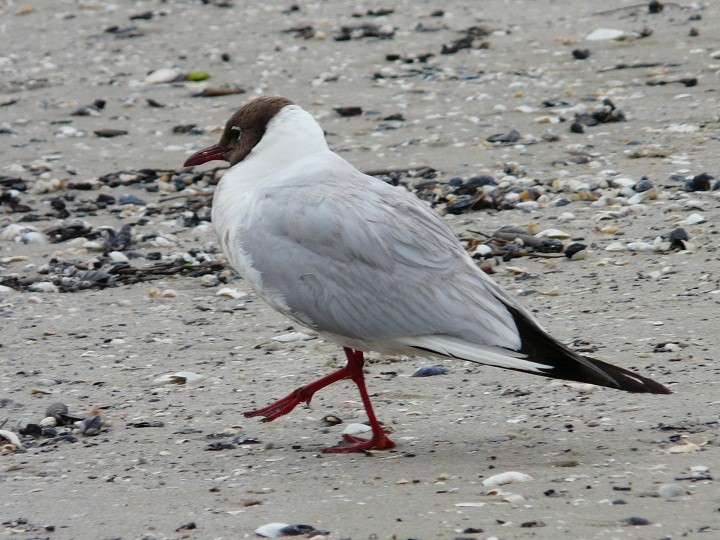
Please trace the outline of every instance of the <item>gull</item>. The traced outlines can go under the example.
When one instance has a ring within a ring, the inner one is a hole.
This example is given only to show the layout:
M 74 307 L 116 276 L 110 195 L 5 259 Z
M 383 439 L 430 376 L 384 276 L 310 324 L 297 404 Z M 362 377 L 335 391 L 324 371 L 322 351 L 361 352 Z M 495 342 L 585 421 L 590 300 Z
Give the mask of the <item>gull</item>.
M 231 164 L 215 189 L 212 212 L 213 226 L 227 260 L 261 299 L 294 322 L 312 329 L 342 346 L 348 362 L 342 369 L 298 389 L 273 404 L 245 413 L 246 417 L 260 416 L 267 422 L 291 412 L 300 402 L 309 404 L 315 392 L 341 379 L 350 379 L 357 385 L 373 434 L 367 439 L 345 434 L 343 442 L 324 451 L 334 453 L 394 448 L 394 444 L 376 418 L 363 378 L 364 352 L 452 358 L 548 377 L 593 384 L 633 392 L 664 394 L 671 392 L 661 384 L 623 368 L 576 353 L 548 334 L 532 314 L 476 265 L 444 220 L 411 193 L 364 174 L 328 148 L 322 128 L 307 111 L 286 98 L 265 96 L 254 99 L 237 110 L 227 122 L 219 142 L 190 156 L 183 166 L 194 166 L 218 159 Z

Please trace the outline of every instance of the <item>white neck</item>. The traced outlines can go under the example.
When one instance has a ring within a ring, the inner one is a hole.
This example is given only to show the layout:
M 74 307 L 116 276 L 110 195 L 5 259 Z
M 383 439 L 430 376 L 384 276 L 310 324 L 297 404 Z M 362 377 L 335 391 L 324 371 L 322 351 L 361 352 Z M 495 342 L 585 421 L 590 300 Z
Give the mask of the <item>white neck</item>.
M 256 176 L 266 176 L 285 168 L 290 164 L 311 154 L 328 150 L 323 130 L 310 114 L 297 105 L 290 105 L 283 108 L 268 124 L 264 136 L 247 157 L 231 169 L 234 172 Z

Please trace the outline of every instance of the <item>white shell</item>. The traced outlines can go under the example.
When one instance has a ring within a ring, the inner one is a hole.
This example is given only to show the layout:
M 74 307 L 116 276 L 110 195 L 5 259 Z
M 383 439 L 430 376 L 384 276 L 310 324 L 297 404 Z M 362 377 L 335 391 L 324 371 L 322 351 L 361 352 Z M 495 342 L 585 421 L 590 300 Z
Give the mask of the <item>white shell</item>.
M 271 338 L 271 340 L 283 343 L 299 341 L 313 339 L 315 337 L 302 332 L 291 332 L 289 333 Z
M 608 245 L 605 249 L 605 251 L 616 252 L 620 252 L 627 251 L 628 247 L 623 244 L 619 242 L 615 242 Z
M 550 228 L 551 229 L 546 229 L 536 234 L 535 236 L 541 238 L 545 237 L 549 238 L 560 239 L 567 239 L 572 238 L 570 234 L 564 231 L 558 229 Z
M 160 384 L 174 383 L 177 384 L 183 384 L 195 382 L 204 379 L 206 376 L 188 371 L 181 371 L 175 373 L 161 376 L 155 379 L 153 383 Z
M 216 296 L 221 296 L 231 298 L 236 300 L 241 298 L 246 295 L 237 289 L 227 288 L 221 288 L 216 294 Z
M 174 69 L 168 68 L 161 68 L 154 71 L 146 77 L 145 82 L 151 84 L 158 84 L 171 82 L 179 77 L 180 73 Z
M 289 524 L 283 523 L 270 523 L 257 528 L 254 533 L 259 536 L 269 538 L 275 538 L 281 536 L 281 530 L 284 528 L 289 526 Z
M 530 475 L 515 471 L 510 471 L 489 477 L 482 481 L 483 486 L 490 487 L 514 483 L 519 483 L 529 481 L 533 479 Z
M 18 436 L 14 433 L 10 431 L 6 430 L 0 429 L 0 438 L 4 438 L 11 444 L 17 448 L 22 449 L 24 448 Z
M 357 435 L 371 431 L 371 427 L 364 424 L 358 423 L 351 423 L 344 428 L 341 433 L 347 435 Z
M 653 251 L 654 249 L 654 245 L 650 243 L 646 242 L 641 242 L 631 242 L 627 244 L 627 248 L 632 251 L 642 252 Z
M 702 215 L 698 213 L 694 213 L 690 215 L 685 219 L 679 223 L 682 225 L 693 225 L 705 222 L 706 218 Z
M 600 28 L 587 35 L 585 39 L 589 41 L 596 41 L 617 39 L 621 37 L 626 35 L 623 30 L 607 28 Z
M 122 263 L 129 262 L 129 258 L 123 253 L 118 251 L 113 251 L 108 253 L 108 257 L 112 262 L 117 263 Z

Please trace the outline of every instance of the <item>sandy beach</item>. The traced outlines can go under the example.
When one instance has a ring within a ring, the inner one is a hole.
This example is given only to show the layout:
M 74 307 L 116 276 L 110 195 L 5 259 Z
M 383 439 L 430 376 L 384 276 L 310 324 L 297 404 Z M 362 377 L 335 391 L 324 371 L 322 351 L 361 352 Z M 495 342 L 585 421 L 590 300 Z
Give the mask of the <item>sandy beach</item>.
M 289 524 L 306 537 L 335 539 L 720 538 L 720 419 L 718 315 L 720 311 L 720 168 L 718 158 L 720 127 L 720 10 L 712 2 L 552 1 L 244 2 L 239 0 L 110 2 L 102 0 L 0 1 L 0 458 L 0 538 L 103 539 L 255 538 L 257 529 L 272 523 Z M 242 415 L 344 365 L 342 349 L 274 313 L 225 263 L 209 221 L 212 190 L 222 172 L 215 163 L 183 170 L 185 157 L 217 140 L 230 113 L 256 95 L 284 95 L 313 114 L 325 130 L 331 148 L 356 166 L 409 189 L 435 207 L 472 251 L 485 244 L 502 251 L 479 261 L 560 340 L 588 354 L 655 379 L 673 390 L 670 396 L 637 395 L 446 360 L 369 355 L 365 378 L 379 418 L 390 430 L 398 448 L 350 455 L 324 455 L 321 449 L 339 443 L 343 428 L 367 420 L 355 386 L 347 381 L 318 392 L 311 404 L 269 424 Z M 493 243 L 492 236 L 504 225 L 556 238 L 563 248 L 553 253 Z M 443 376 L 413 377 L 415 370 L 435 362 L 448 370 Z M 57 401 L 68 406 L 68 416 L 52 424 L 45 410 Z M 459 187 L 486 174 L 496 185 L 462 192 Z M 495 474 L 517 471 L 514 483 L 493 486 Z M 583 244 L 583 257 L 564 256 L 570 244 Z

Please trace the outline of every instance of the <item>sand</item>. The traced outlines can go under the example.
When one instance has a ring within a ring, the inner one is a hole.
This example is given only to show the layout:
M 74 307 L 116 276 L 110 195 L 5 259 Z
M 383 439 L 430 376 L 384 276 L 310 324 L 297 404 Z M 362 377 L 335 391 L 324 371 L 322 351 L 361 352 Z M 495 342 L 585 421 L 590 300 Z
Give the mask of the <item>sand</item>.
M 118 2 L 57 0 L 0 3 L 0 145 L 0 174 L 28 181 L 89 179 L 112 172 L 143 169 L 179 169 L 188 153 L 215 142 L 226 118 L 252 94 L 286 95 L 314 114 L 325 128 L 330 146 L 362 170 L 431 166 L 441 179 L 486 174 L 555 181 L 554 200 L 569 180 L 591 184 L 591 193 L 607 193 L 607 207 L 578 199 L 565 206 L 541 203 L 534 208 L 476 211 L 446 218 L 458 235 L 490 234 L 502 225 L 560 229 L 589 247 L 587 259 L 524 257 L 495 264 L 495 278 L 533 310 L 555 337 L 591 347 L 593 356 L 636 370 L 673 388 L 672 396 L 634 395 L 442 360 L 448 375 L 414 379 L 411 374 L 430 359 L 371 356 L 366 375 L 377 413 L 399 445 L 392 451 L 353 455 L 322 455 L 347 424 L 366 420 L 352 384 L 338 383 L 317 394 L 311 405 L 267 425 L 241 415 L 343 365 L 341 348 L 320 339 L 271 341 L 300 329 L 253 297 L 244 281 L 227 272 L 226 283 L 206 287 L 200 277 L 169 276 L 158 281 L 72 293 L 0 291 L 0 422 L 15 432 L 20 421 L 40 421 L 48 404 L 61 400 L 79 417 L 98 407 L 105 424 L 99 435 L 43 445 L 29 437 L 24 453 L 8 447 L 0 456 L 0 536 L 14 538 L 243 538 L 267 523 L 308 524 L 332 538 L 667 538 L 720 536 L 718 417 L 718 191 L 686 192 L 681 179 L 705 172 L 717 176 L 719 15 L 714 5 L 669 4 L 655 15 L 631 2 L 396 2 L 384 4 L 337 1 L 300 4 L 240 2 Z M 103 256 L 74 243 L 28 244 L 0 240 L 0 275 L 30 276 L 53 258 L 82 262 Z M 160 248 L 141 243 L 129 251 L 173 254 L 196 249 L 221 260 L 210 226 L 183 227 L 174 219 L 149 214 L 136 231 L 172 235 L 174 243 Z M 652 242 L 697 212 L 705 221 L 684 226 L 692 244 L 688 250 L 606 251 L 612 243 Z M 574 112 L 597 107 L 608 97 L 627 119 L 570 132 Z M 607 182 L 648 176 L 658 196 L 632 208 Z M 146 210 L 139 206 L 111 214 L 110 209 L 82 217 L 95 227 L 138 223 Z M 208 81 L 152 84 L 145 77 L 159 68 L 209 72 Z M 20 194 L 41 218 L 29 224 L 41 230 L 56 222 L 48 202 L 61 192 Z M 158 202 L 164 194 L 129 187 L 103 188 L 77 197 L 133 194 L 162 209 L 185 201 Z M 343 25 L 376 24 L 393 36 L 333 40 Z M 483 24 L 491 31 L 455 54 L 440 55 L 441 47 L 463 37 L 468 26 Z M 492 488 L 481 481 L 506 470 L 529 474 L 533 480 Z M 204 87 L 241 86 L 247 94 L 211 98 L 191 97 Z M 181 371 L 202 374 L 201 381 L 162 385 L 156 378 Z M 212 452 L 208 446 L 238 434 L 260 442 Z M 623 29 L 627 39 L 588 41 L 584 38 L 599 28 Z M 486 137 L 514 129 L 523 136 L 516 144 L 490 145 Z M 99 98 L 107 102 L 97 116 L 70 116 Z M 388 53 L 412 57 L 433 52 L 426 62 L 387 61 Z M 365 113 L 347 119 L 333 109 L 359 105 Z M 107 139 L 93 135 L 99 129 L 124 129 L 127 134 Z M 23 218 L 5 207 L 0 229 Z M 173 133 L 174 125 L 196 124 L 201 134 Z M 311 26 L 315 34 L 307 40 L 286 29 Z M 225 286 L 239 291 L 240 299 L 216 295 Z M 330 428 L 320 421 L 329 414 L 344 422 Z M 666 484 L 678 484 L 670 498 L 657 493 Z M 577 61 L 571 51 L 588 48 L 592 56 Z M 560 110 L 542 105 L 552 99 L 569 102 Z M 395 12 L 377 17 L 366 13 L 384 6 Z M 645 62 L 651 67 L 604 68 Z M 151 18 L 128 19 L 149 11 Z M 405 120 L 382 120 L 400 113 Z

